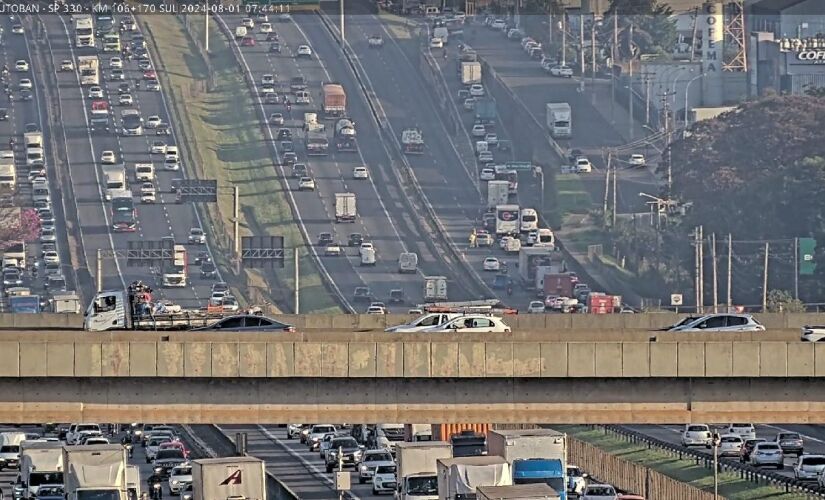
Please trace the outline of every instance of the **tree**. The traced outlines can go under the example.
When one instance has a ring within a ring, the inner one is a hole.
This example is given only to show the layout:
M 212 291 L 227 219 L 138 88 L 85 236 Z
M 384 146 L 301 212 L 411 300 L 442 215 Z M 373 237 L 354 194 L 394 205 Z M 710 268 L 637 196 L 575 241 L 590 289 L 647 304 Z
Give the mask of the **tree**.
M 39 236 L 41 224 L 37 212 L 33 209 L 27 209 L 21 210 L 13 209 L 15 210 L 4 212 L 0 218 L 0 250 L 4 250 L 21 241 L 30 242 L 36 240 Z
M 607 20 L 603 25 L 600 37 L 603 42 L 612 40 L 614 26 L 613 15 L 618 16 L 618 36 L 619 40 L 618 57 L 625 59 L 634 58 L 641 54 L 668 54 L 673 52 L 678 38 L 675 21 L 672 17 L 673 11 L 668 5 L 662 4 L 657 0 L 611 0 L 610 6 L 606 14 Z
M 825 87 L 812 87 L 810 86 L 806 88 L 805 93 L 806 95 L 814 97 L 825 98 Z
M 794 299 L 790 292 L 783 290 L 769 290 L 767 298 L 767 307 L 769 312 L 773 312 L 796 313 L 805 312 L 805 306 L 803 302 L 797 299 Z

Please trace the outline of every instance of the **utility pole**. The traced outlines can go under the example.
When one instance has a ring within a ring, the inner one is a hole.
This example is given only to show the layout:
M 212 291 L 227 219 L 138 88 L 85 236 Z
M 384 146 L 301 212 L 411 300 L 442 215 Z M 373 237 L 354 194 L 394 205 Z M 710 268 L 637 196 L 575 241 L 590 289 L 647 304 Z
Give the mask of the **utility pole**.
M 614 228 L 616 227 L 618 207 L 617 206 L 617 161 L 613 165 L 613 177 L 612 181 L 613 197 L 613 203 L 612 224 Z M 612 157 L 613 152 L 612 149 L 609 158 Z
M 763 281 L 762 311 L 764 314 L 767 310 L 767 297 L 768 275 L 769 247 L 769 242 L 765 242 L 765 256 L 764 260 Z
M 300 283 L 299 260 L 299 254 L 298 247 L 294 247 L 294 310 L 295 314 L 300 314 Z
M 634 126 L 633 101 L 633 57 L 632 50 L 633 28 L 633 24 L 631 24 L 629 28 L 630 37 L 628 45 L 630 50 L 629 69 L 629 83 L 628 87 L 629 103 L 629 118 L 630 138 L 633 139 L 635 135 Z
M 611 46 L 611 66 L 610 70 L 611 74 L 611 123 L 615 125 L 614 105 L 615 107 L 615 71 L 618 37 L 618 12 L 614 10 L 613 21 L 613 42 Z
M 730 313 L 732 308 L 732 236 L 729 232 L 728 239 L 728 251 L 727 274 L 727 299 L 726 303 L 727 307 L 727 311 L 726 312 Z
M 236 264 L 236 270 L 237 274 L 240 274 L 241 260 L 241 245 L 239 231 L 239 222 L 240 218 L 239 213 L 239 187 L 234 185 L 233 190 L 233 239 L 234 237 L 233 246 L 233 254 Z
M 667 195 L 668 201 L 671 197 L 672 193 L 672 167 L 670 151 L 671 133 L 669 114 L 671 111 L 668 98 L 669 93 L 666 92 L 660 95 L 663 107 L 666 147 L 668 148 L 668 153 L 666 161 L 667 163 L 667 179 L 666 181 Z
M 103 287 L 102 262 L 103 257 L 102 256 L 102 250 L 97 248 L 96 265 L 96 279 L 97 291 L 98 293 L 102 292 Z
M 344 4 L 344 0 L 339 0 L 340 12 L 340 23 L 341 45 L 343 49 L 345 42 L 345 25 Z
M 566 66 L 566 30 L 567 32 L 566 23 L 566 13 L 563 9 L 562 14 L 562 63 L 561 61 L 562 66 Z
M 711 250 L 713 262 L 712 265 L 713 293 L 713 313 L 718 313 L 718 291 L 717 268 L 716 241 L 715 232 L 711 236 Z
M 798 300 L 799 298 L 799 262 L 798 258 L 799 254 L 799 238 L 795 236 L 794 241 L 794 298 Z
M 694 230 L 694 255 L 695 273 L 694 277 L 695 283 L 694 289 L 695 311 L 696 313 L 700 313 L 699 305 L 700 283 L 699 285 L 700 278 L 699 255 L 699 229 L 697 225 Z
M 584 43 L 584 14 L 580 12 L 579 16 L 580 24 L 580 32 L 579 37 L 580 51 L 579 55 L 581 75 L 582 81 L 585 77 L 585 66 Z
M 612 155 L 610 151 L 608 151 L 607 160 L 607 165 L 605 175 L 604 200 L 603 206 L 604 222 L 606 225 L 607 223 L 608 208 L 609 190 L 610 172 Z
M 655 76 L 655 73 L 651 72 L 641 72 L 639 76 L 643 79 L 643 83 L 645 84 L 645 121 L 646 125 L 650 126 L 650 104 L 652 76 Z
M 699 234 L 698 238 L 699 248 L 699 275 L 700 279 L 699 283 L 699 287 L 700 313 L 704 314 L 704 247 L 703 226 L 699 225 Z

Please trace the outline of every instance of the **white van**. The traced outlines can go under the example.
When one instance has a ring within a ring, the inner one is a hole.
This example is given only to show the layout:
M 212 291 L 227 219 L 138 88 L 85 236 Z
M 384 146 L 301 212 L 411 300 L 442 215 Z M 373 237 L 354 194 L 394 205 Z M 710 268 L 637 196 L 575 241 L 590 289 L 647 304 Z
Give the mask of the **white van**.
M 3 188 L 11 190 L 16 190 L 16 170 L 15 166 L 12 162 L 11 164 L 0 164 L 0 188 Z
M 399 255 L 398 261 L 399 273 L 414 273 L 417 271 L 418 259 L 418 255 L 413 252 L 404 252 Z
M 25 433 L 19 432 L 4 432 L 0 434 L 0 457 L 4 464 L 4 468 L 14 469 L 18 468 L 20 455 L 20 445 L 26 438 Z
M 554 235 L 553 230 L 546 228 L 540 228 L 537 232 L 536 242 L 535 240 L 534 246 L 543 247 L 555 247 Z
M 536 210 L 531 208 L 523 208 L 520 212 L 520 231 L 524 233 L 538 229 L 538 216 Z
M 374 266 L 376 263 L 376 257 L 375 250 L 370 248 L 362 248 L 360 253 L 361 261 L 361 266 L 366 266 L 370 265 Z
M 155 176 L 154 165 L 151 163 L 137 163 L 135 166 L 135 175 L 137 181 L 153 181 Z
M 44 150 L 41 148 L 27 148 L 26 153 L 26 165 L 30 167 L 33 166 L 40 166 L 44 165 Z
M 476 157 L 477 155 L 478 157 L 481 153 L 489 151 L 489 145 L 487 141 L 476 141 L 475 146 Z
M 244 26 L 239 26 L 235 28 L 235 38 L 237 39 L 241 39 L 247 36 L 247 28 Z
M 446 45 L 448 43 L 449 33 L 447 27 L 442 26 L 434 29 L 433 33 L 433 37 L 441 39 L 442 44 Z

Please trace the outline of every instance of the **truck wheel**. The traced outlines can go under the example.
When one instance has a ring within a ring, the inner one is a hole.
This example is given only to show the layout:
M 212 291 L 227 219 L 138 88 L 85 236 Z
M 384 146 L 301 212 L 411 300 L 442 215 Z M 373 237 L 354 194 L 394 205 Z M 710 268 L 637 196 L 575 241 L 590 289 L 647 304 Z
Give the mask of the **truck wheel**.
M 359 476 L 359 484 L 363 484 L 365 483 L 365 479 L 364 478 Z
M 327 473 L 331 473 L 333 469 L 333 467 L 327 463 L 326 468 Z
M 151 463 L 150 458 L 149 460 L 148 455 L 145 459 L 145 460 L 147 464 Z
M 372 494 L 375 496 L 377 496 L 379 494 L 375 488 L 373 486 L 372 490 Z

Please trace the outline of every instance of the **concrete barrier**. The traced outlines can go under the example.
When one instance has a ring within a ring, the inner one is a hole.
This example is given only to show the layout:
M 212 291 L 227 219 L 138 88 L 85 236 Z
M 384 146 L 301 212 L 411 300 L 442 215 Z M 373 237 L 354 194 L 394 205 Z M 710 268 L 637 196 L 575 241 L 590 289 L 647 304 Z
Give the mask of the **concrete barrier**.
M 173 377 L 218 379 L 307 377 L 314 378 L 511 378 L 515 377 L 568 378 L 623 378 L 818 377 L 825 376 L 825 345 L 774 341 L 752 342 L 598 342 L 576 341 L 522 342 L 503 341 L 415 342 L 382 343 L 378 342 L 200 341 L 195 340 L 126 342 L 88 339 L 84 341 L 0 341 L 0 377 L 13 378 L 42 377 L 122 378 Z

